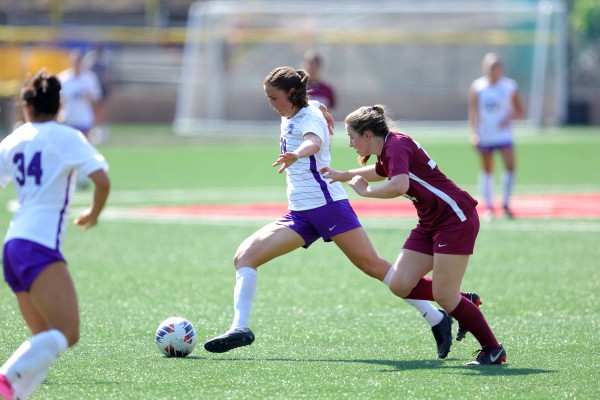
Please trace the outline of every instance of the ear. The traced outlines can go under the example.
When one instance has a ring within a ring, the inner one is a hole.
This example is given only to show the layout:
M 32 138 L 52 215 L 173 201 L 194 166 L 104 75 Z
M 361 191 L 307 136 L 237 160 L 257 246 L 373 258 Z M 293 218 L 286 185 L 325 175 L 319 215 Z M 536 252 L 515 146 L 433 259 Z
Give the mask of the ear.
M 370 141 L 374 136 L 373 132 L 369 130 L 365 130 L 362 136 Z

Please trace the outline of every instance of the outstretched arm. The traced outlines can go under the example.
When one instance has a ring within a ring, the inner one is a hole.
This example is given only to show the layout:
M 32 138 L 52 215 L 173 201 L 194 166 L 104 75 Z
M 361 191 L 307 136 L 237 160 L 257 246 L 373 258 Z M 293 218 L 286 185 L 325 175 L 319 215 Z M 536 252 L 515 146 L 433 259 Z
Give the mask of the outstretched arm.
M 346 182 L 350 180 L 356 176 L 359 176 L 369 182 L 374 182 L 383 180 L 385 178 L 375 173 L 375 165 L 370 165 L 363 167 L 346 171 L 339 171 L 335 170 L 330 167 L 325 167 L 320 170 L 324 177 L 332 180 L 331 183 L 336 182 Z
M 398 197 L 406 193 L 409 188 L 409 176 L 406 174 L 400 174 L 393 177 L 383 184 L 373 185 L 369 185 L 367 181 L 362 177 L 358 175 L 354 177 L 348 182 L 349 186 L 353 188 L 356 193 L 364 197 L 379 198 L 385 199 Z
M 86 230 L 96 225 L 100 214 L 106 203 L 110 189 L 110 181 L 106 172 L 102 168 L 89 175 L 89 177 L 95 185 L 95 188 L 91 206 L 80 214 L 74 221 L 75 224 L 81 226 Z
M 293 152 L 287 152 L 279 155 L 275 162 L 271 165 L 274 167 L 280 165 L 278 172 L 281 173 L 300 158 L 308 157 L 318 152 L 320 149 L 322 142 L 321 138 L 314 133 L 309 132 L 304 135 L 304 142 Z

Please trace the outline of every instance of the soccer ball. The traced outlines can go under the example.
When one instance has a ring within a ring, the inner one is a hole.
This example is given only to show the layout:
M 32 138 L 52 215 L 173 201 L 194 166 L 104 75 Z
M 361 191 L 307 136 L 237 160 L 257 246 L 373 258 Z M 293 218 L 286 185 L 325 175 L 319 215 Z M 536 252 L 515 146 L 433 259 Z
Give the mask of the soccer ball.
M 184 318 L 178 317 L 171 317 L 161 322 L 156 331 L 155 339 L 157 346 L 162 353 L 168 357 L 185 357 L 191 353 L 195 347 L 197 340 L 196 331 L 194 327 L 189 321 Z

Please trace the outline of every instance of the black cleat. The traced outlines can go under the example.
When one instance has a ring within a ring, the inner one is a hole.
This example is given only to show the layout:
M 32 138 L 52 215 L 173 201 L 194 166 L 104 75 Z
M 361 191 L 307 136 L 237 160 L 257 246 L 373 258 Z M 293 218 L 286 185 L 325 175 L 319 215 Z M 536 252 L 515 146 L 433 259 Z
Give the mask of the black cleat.
M 507 219 L 512 220 L 516 219 L 510 208 L 506 205 L 503 208 L 504 214 Z
M 480 298 L 480 296 L 475 293 L 471 292 L 466 292 L 465 297 L 477 306 L 478 308 L 483 304 Z M 460 341 L 465 338 L 466 335 L 468 331 L 467 328 L 460 324 L 460 322 L 459 322 L 456 339 L 456 341 Z
M 215 353 L 223 353 L 238 347 L 247 346 L 253 343 L 255 337 L 252 331 L 248 328 L 237 328 L 237 329 L 229 331 L 206 342 L 204 345 L 205 350 Z
M 446 358 L 450 350 L 452 343 L 452 332 L 451 327 L 453 322 L 453 318 L 445 311 L 440 309 L 439 311 L 443 314 L 443 319 L 436 325 L 431 328 L 434 337 L 437 345 L 437 349 L 438 357 L 442 359 Z
M 501 344 L 499 349 L 489 350 L 485 347 L 477 351 L 473 354 L 479 353 L 474 361 L 472 361 L 466 364 L 468 366 L 493 365 L 499 365 L 507 360 L 507 355 L 505 350 Z

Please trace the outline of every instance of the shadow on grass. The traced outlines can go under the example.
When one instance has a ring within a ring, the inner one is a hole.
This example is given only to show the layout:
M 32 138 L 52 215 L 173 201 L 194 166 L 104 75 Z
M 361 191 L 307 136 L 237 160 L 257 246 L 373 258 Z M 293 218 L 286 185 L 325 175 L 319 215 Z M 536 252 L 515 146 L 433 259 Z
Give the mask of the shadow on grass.
M 555 370 L 513 367 L 508 363 L 500 365 L 488 366 L 481 366 L 451 365 L 447 363 L 454 359 L 440 360 L 396 360 L 374 359 L 301 359 L 279 358 L 211 358 L 211 361 L 267 361 L 282 362 L 315 363 L 353 363 L 385 366 L 390 368 L 380 370 L 380 372 L 394 372 L 399 371 L 435 369 L 444 370 L 454 370 L 458 373 L 465 375 L 476 376 L 515 376 L 545 374 L 559 372 Z

